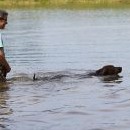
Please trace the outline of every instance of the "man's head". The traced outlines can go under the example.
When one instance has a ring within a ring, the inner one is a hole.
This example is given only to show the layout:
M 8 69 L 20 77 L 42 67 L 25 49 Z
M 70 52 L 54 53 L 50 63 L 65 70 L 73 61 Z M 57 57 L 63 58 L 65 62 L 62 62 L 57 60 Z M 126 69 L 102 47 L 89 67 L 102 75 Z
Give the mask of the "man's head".
M 7 19 L 8 13 L 6 11 L 2 10 L 0 10 L 0 29 L 4 29 L 6 24 L 7 24 Z

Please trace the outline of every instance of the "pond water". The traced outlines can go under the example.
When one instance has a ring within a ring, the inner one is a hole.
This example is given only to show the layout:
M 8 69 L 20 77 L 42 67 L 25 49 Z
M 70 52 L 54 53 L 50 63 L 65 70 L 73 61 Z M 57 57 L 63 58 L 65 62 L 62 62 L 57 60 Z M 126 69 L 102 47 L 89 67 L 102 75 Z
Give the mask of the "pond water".
M 8 10 L 9 14 L 8 24 L 6 29 L 3 32 L 6 56 L 13 70 L 8 74 L 6 84 L 1 83 L 0 96 L 0 130 L 79 130 L 129 130 L 130 118 L 130 79 L 130 61 L 128 60 L 130 56 L 130 10 L 126 9 L 120 9 L 116 10 L 112 9 L 84 10 L 37 9 L 31 10 Z M 101 68 L 102 66 L 110 64 L 117 66 L 122 66 L 123 70 L 119 78 L 111 79 L 107 77 L 86 76 L 88 72 Z M 33 81 L 34 72 L 37 80 Z

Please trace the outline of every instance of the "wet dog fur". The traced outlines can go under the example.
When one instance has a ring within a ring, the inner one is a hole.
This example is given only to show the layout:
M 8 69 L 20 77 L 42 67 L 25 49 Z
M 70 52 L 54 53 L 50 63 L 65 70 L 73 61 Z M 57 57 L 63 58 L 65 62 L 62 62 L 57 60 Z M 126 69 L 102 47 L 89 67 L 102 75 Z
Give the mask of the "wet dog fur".
M 114 75 L 117 75 L 122 72 L 122 67 L 116 67 L 112 65 L 107 65 L 103 67 L 102 68 L 97 70 L 95 73 L 95 75 L 100 76 Z

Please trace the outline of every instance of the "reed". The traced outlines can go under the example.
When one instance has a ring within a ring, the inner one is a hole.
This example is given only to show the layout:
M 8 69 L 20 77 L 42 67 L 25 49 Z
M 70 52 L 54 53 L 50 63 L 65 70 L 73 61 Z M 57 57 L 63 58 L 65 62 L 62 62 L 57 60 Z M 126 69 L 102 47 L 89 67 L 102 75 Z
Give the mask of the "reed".
M 130 0 L 0 0 L 0 7 L 13 7 L 11 8 L 16 7 L 111 7 L 116 6 L 114 7 L 123 6 L 129 7 L 130 5 Z

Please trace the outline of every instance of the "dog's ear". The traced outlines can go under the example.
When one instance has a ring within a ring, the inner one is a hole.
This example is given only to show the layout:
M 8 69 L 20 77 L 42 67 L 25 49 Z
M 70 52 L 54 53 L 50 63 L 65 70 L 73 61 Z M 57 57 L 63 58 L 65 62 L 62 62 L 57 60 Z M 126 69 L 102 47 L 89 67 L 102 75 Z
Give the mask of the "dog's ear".
M 103 68 L 101 72 L 100 71 L 100 75 L 104 76 L 102 75 L 108 75 L 108 69 L 107 68 Z
M 100 76 L 110 75 L 109 74 L 109 67 L 107 66 L 104 67 L 96 71 L 96 74 Z
M 96 71 L 96 75 L 102 75 L 103 68 L 100 69 Z

